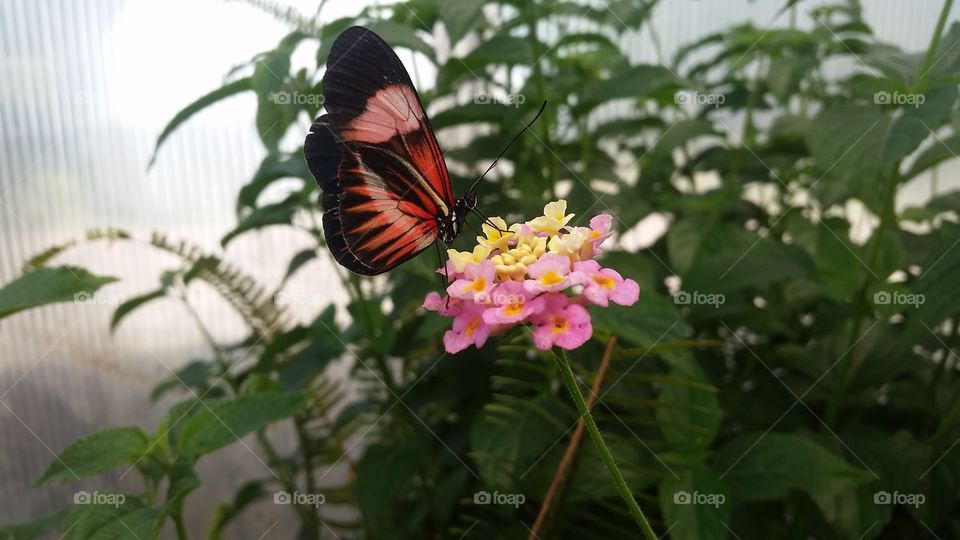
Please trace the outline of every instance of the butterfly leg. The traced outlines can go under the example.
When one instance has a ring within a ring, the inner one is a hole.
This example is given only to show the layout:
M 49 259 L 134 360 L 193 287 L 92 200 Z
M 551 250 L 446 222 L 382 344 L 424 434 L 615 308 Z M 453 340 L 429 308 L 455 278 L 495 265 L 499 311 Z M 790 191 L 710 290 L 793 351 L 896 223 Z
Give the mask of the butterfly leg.
M 442 252 L 440 248 L 440 242 L 438 241 L 434 243 L 437 253 L 438 259 L 438 263 L 439 267 L 443 268 L 442 283 L 443 281 L 443 290 L 446 291 L 450 285 L 446 262 L 442 256 Z M 449 294 L 446 294 L 446 305 L 445 307 L 449 308 Z
M 504 233 L 510 232 L 502 229 L 494 223 L 486 216 L 482 212 L 475 208 L 474 207 L 473 212 L 474 212 L 483 219 L 483 222 L 488 225 L 495 229 L 501 234 L 506 234 Z

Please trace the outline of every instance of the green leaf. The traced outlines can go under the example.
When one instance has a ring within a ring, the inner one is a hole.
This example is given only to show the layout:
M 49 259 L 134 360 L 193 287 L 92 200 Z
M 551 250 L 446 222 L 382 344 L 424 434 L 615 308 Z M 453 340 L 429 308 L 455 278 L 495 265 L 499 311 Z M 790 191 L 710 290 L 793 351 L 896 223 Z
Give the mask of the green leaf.
M 872 478 L 869 473 L 853 466 L 805 436 L 770 432 L 743 435 L 729 442 L 717 451 L 714 467 L 730 487 L 730 492 L 736 504 L 743 502 L 779 499 L 794 490 L 802 490 L 813 496 L 824 496 L 841 492 Z
M 237 202 L 237 211 L 256 208 L 259 195 L 274 181 L 284 178 L 299 178 L 311 183 L 313 182 L 301 150 L 288 155 L 270 154 L 264 158 L 252 180 L 241 188 Z
M 700 384 L 696 385 L 684 384 L 664 384 L 657 401 L 660 406 L 656 410 L 656 416 L 661 432 L 677 451 L 696 454 L 710 447 L 720 427 L 721 413 L 716 392 L 703 387 L 711 383 L 692 355 L 684 355 L 681 359 L 671 362 L 671 377 Z
M 670 537 L 675 539 L 724 540 L 729 536 L 725 523 L 730 521 L 731 506 L 726 487 L 716 472 L 708 469 L 698 469 L 678 472 L 677 477 L 669 474 L 659 485 L 659 502 L 665 523 L 669 524 Z
M 630 307 L 613 306 L 603 309 L 593 309 L 591 313 L 594 328 L 602 329 L 627 342 L 642 346 L 652 346 L 657 343 L 681 340 L 689 336 L 689 328 L 678 312 L 677 307 L 672 301 L 653 291 L 641 291 L 640 297 L 637 303 Z M 676 353 L 668 352 L 663 355 L 673 357 Z M 597 338 L 606 341 L 605 336 L 597 334 Z
M 64 523 L 65 534 L 63 538 L 67 540 L 114 540 L 132 538 L 147 540 L 157 538 L 164 514 L 164 508 L 144 506 L 141 500 L 131 496 L 126 496 L 123 504 L 116 505 L 94 504 L 75 505 Z
M 956 159 L 960 152 L 960 135 L 954 135 L 945 139 L 938 136 L 934 137 L 932 144 L 922 152 L 918 154 L 908 172 L 904 174 L 904 179 L 911 179 L 925 171 L 945 161 Z
M 433 62 L 435 62 L 435 54 L 433 48 L 424 41 L 411 26 L 406 25 L 387 20 L 380 20 L 371 28 L 393 48 L 405 48 L 422 53 Z
M 180 462 L 175 465 L 169 474 L 169 483 L 167 495 L 167 503 L 168 507 L 172 507 L 181 503 L 184 498 L 190 493 L 201 486 L 201 481 L 196 471 L 191 464 Z
M 151 401 L 155 401 L 171 390 L 176 389 L 195 389 L 206 390 L 206 384 L 214 367 L 213 362 L 199 360 L 191 362 L 185 366 L 177 370 L 175 376 L 157 385 L 151 393 Z
M 356 469 L 357 478 L 355 492 L 357 496 L 357 502 L 366 520 L 376 520 L 385 516 L 394 500 L 410 491 L 411 486 L 417 471 L 418 462 L 423 453 L 413 446 L 392 444 L 377 444 L 366 449 Z
M 450 40 L 451 47 L 457 44 L 468 32 L 472 28 L 482 19 L 482 14 L 484 3 L 471 0 L 443 0 L 438 2 L 439 15 L 447 29 Z
M 43 475 L 34 485 L 40 486 L 54 479 L 71 480 L 102 473 L 122 465 L 134 463 L 145 455 L 149 448 L 149 438 L 139 427 L 123 427 L 110 429 L 98 432 L 72 443 L 52 462 Z
M 68 266 L 42 267 L 28 272 L 0 288 L 0 319 L 22 310 L 53 303 L 84 300 L 91 296 L 103 285 L 116 281 L 116 278 L 96 276 L 81 268 Z
M 138 296 L 129 299 L 120 304 L 115 310 L 111 320 L 110 328 L 111 332 L 114 331 L 121 321 L 128 315 L 138 308 L 152 301 L 166 296 L 166 292 L 163 288 Z
M 832 178 L 844 184 L 849 195 L 861 199 L 875 212 L 879 212 L 886 183 L 890 181 L 894 165 L 910 154 L 937 128 L 956 102 L 958 93 L 956 86 L 933 88 L 926 93 L 923 105 L 901 109 L 898 116 L 892 116 L 876 106 L 840 105 L 825 110 L 814 120 L 807 137 L 807 143 L 821 170 Z M 831 137 L 823 137 L 823 133 L 830 133 Z
M 297 206 L 288 200 L 279 203 L 271 204 L 256 208 L 243 218 L 238 225 L 221 239 L 221 244 L 224 248 L 234 239 L 245 232 L 273 225 L 287 225 L 292 223 L 293 217 L 297 210 Z
M 174 117 L 165 127 L 157 139 L 153 155 L 150 161 L 150 167 L 154 164 L 160 147 L 167 137 L 183 123 L 195 114 L 215 103 L 236 94 L 247 91 L 252 90 L 251 78 L 247 77 L 233 81 L 209 93 L 198 99 L 177 113 Z
M 509 409 L 499 406 L 475 417 L 470 434 L 471 455 L 477 464 L 477 471 L 486 488 L 509 492 L 517 490 L 522 480 L 521 476 L 559 439 L 564 435 L 565 430 L 573 421 L 572 411 L 562 407 L 552 396 L 541 394 L 527 401 L 517 409 Z
M 0 540 L 27 540 L 37 538 L 43 535 L 61 527 L 66 515 L 67 511 L 64 510 L 53 514 L 45 515 L 27 522 L 0 528 Z
M 298 252 L 291 260 L 283 278 L 281 281 L 281 286 L 287 282 L 294 273 L 304 265 L 317 257 L 317 249 L 310 248 Z
M 236 442 L 241 438 L 270 424 L 293 416 L 305 407 L 308 401 L 306 394 L 269 392 L 260 394 L 248 395 L 217 403 L 211 406 L 200 405 L 199 410 L 185 421 L 179 436 L 179 451 L 181 455 L 192 457 L 200 456 Z

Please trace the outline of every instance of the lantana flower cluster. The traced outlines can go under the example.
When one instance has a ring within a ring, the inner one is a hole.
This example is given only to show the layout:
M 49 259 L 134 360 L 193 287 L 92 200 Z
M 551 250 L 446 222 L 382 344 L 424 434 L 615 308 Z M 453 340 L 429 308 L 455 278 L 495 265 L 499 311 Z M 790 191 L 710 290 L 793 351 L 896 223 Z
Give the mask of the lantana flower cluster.
M 633 305 L 639 298 L 639 286 L 633 279 L 625 279 L 615 270 L 602 267 L 596 258 L 602 254 L 601 245 L 611 235 L 612 217 L 606 213 L 593 217 L 586 228 L 568 225 L 575 214 L 567 214 L 567 201 L 559 200 L 545 205 L 543 215 L 527 222 L 508 225 L 502 218 L 492 217 L 482 225 L 483 236 L 477 236 L 478 243 L 470 253 L 448 249 L 448 262 L 437 272 L 446 273 L 450 283 L 444 296 L 434 292 L 428 294 L 423 305 L 426 309 L 453 318 L 452 328 L 445 333 L 443 341 L 448 353 L 457 353 L 473 345 L 481 348 L 490 336 L 506 332 L 518 325 L 532 325 L 533 342 L 538 349 L 546 350 L 554 346 L 574 350 L 590 339 L 593 331 L 587 305 L 607 307 L 610 302 L 626 306 Z

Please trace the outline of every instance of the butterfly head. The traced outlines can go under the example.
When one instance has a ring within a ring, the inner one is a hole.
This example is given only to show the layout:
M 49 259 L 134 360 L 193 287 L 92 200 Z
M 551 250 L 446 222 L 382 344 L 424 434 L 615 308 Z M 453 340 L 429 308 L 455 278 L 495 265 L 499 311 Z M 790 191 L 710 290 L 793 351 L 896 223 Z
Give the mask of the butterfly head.
M 459 235 L 463 228 L 466 218 L 470 212 L 476 208 L 477 202 L 477 194 L 470 192 L 457 200 L 449 214 L 438 217 L 439 225 L 439 238 L 444 245 L 449 247 Z

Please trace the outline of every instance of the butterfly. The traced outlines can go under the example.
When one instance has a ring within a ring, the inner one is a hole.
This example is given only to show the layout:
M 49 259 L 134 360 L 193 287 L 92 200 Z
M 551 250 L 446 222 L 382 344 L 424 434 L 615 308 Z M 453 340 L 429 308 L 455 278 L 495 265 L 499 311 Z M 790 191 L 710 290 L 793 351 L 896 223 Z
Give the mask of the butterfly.
M 339 264 L 358 274 L 375 275 L 385 272 L 414 257 L 438 241 L 448 248 L 460 233 L 470 212 L 477 212 L 476 181 L 465 195 L 455 199 L 444 159 L 419 97 L 404 66 L 390 46 L 370 29 L 354 26 L 343 31 L 332 44 L 322 82 L 325 113 L 313 122 L 304 144 L 304 153 L 309 169 L 322 190 L 323 228 L 328 247 Z

